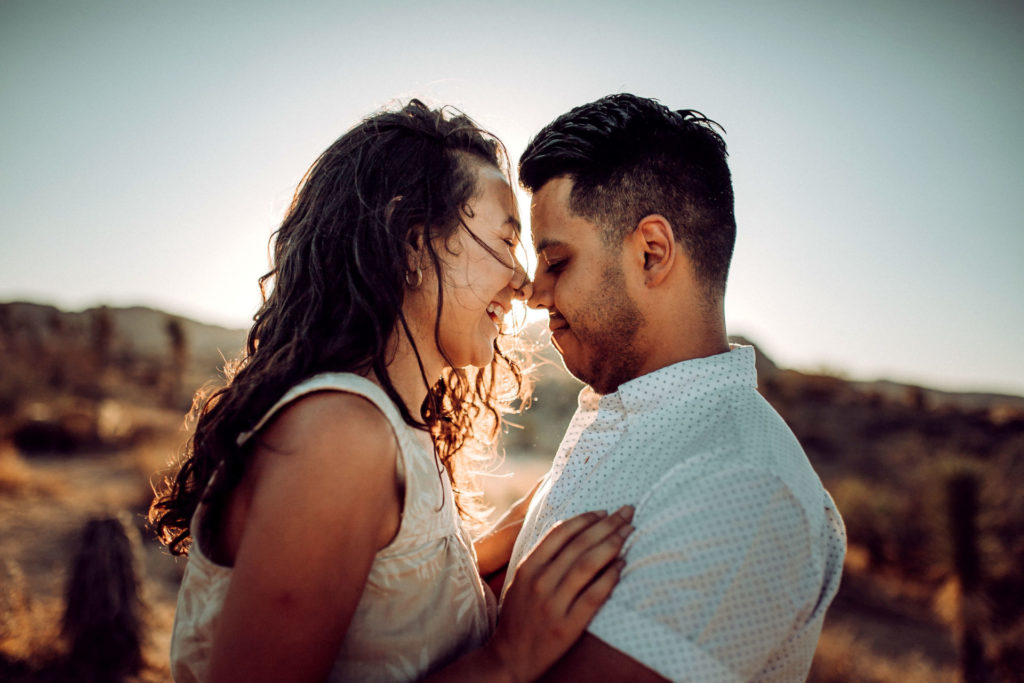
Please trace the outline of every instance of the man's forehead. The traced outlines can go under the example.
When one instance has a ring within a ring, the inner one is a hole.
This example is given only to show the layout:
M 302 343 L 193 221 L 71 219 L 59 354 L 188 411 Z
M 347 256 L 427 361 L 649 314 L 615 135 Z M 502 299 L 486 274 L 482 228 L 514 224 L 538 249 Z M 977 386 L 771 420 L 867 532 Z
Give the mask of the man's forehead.
M 566 240 L 565 230 L 566 226 L 562 216 L 553 216 L 549 210 L 538 210 L 535 203 L 531 208 L 531 237 L 535 251 L 539 254 L 547 249 L 563 245 Z
M 568 210 L 568 195 L 567 178 L 561 177 L 550 181 L 533 194 L 530 205 L 532 237 L 535 249 L 539 253 L 546 249 L 565 244 L 564 233 L 571 216 Z

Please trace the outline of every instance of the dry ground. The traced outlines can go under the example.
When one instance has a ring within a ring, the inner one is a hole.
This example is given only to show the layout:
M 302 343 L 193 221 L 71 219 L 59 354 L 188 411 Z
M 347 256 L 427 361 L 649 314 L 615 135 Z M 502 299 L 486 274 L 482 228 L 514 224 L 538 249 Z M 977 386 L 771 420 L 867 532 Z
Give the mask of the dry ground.
M 168 654 L 176 593 L 185 561 L 170 556 L 156 541 L 143 534 L 144 513 L 151 497 L 150 478 L 164 465 L 180 440 L 172 425 L 181 417 L 167 414 L 162 437 L 133 450 L 69 455 L 21 455 L 8 445 L 0 446 L 0 588 L 0 659 L 23 661 L 41 670 L 63 653 L 58 631 L 67 571 L 82 526 L 92 517 L 118 515 L 140 533 L 140 554 L 145 600 L 150 613 L 147 658 L 149 666 L 142 680 L 168 680 Z M 480 478 L 486 501 L 496 511 L 504 509 L 532 485 L 545 469 L 543 462 L 529 461 L 513 467 L 511 458 L 491 475 Z
M 145 653 L 148 666 L 140 680 L 168 680 L 167 655 L 176 589 L 184 563 L 172 559 L 153 541 L 141 541 L 144 511 L 151 496 L 149 476 L 164 465 L 177 440 L 173 426 L 181 417 L 171 414 L 159 416 L 164 436 L 131 450 L 63 455 L 19 455 L 9 446 L 0 445 L 0 558 L 4 558 L 0 583 L 0 661 L 24 662 L 31 669 L 44 671 L 62 655 L 64 646 L 59 636 L 59 622 L 63 607 L 63 593 L 69 564 L 83 526 L 90 518 L 117 515 L 140 540 L 138 547 L 139 571 L 143 579 L 143 595 L 148 611 L 148 642 Z
M 38 668 L 61 653 L 58 630 L 66 568 L 81 526 L 92 516 L 119 514 L 140 526 L 150 495 L 149 478 L 165 461 L 179 439 L 170 427 L 161 439 L 126 452 L 21 457 L 9 447 L 0 448 L 0 556 L 3 560 L 0 596 L 0 657 L 27 661 Z M 898 594 L 859 569 L 854 548 L 843 594 L 834 606 L 823 634 L 811 680 L 821 682 L 856 681 L 953 681 L 955 661 L 948 629 L 937 625 L 926 598 Z M 169 679 L 167 657 L 176 590 L 184 563 L 171 557 L 152 539 L 141 542 L 145 597 L 150 613 L 149 643 L 146 652 L 149 667 L 140 680 L 153 681 Z M 496 510 L 503 509 L 536 481 L 547 465 L 542 460 L 509 456 L 493 476 L 481 479 L 486 498 Z M 180 418 L 168 416 L 168 426 Z

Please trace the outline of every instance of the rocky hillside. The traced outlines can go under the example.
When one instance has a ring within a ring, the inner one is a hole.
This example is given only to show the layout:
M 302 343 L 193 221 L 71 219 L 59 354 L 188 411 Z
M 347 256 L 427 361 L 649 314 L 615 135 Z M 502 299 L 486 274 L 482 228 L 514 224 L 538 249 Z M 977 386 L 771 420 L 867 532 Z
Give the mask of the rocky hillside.
M 63 311 L 53 306 L 26 302 L 0 303 L 0 343 L 5 349 L 13 350 L 20 346 L 35 344 L 40 347 L 81 346 L 104 346 L 112 358 L 157 358 L 169 355 L 173 350 L 174 342 L 169 328 L 175 324 L 180 325 L 188 354 L 199 364 L 215 364 L 222 352 L 229 356 L 240 350 L 246 331 L 201 323 L 155 309 L 138 306 L 125 308 L 99 307 L 77 312 Z
M 244 331 L 203 324 L 175 315 L 144 307 L 119 308 L 101 307 L 78 312 L 62 311 L 53 306 L 24 302 L 0 303 L 0 357 L 4 358 L 0 377 L 0 412 L 13 404 L 58 393 L 97 395 L 132 396 L 144 401 L 177 400 L 216 374 L 225 357 L 236 356 L 244 341 Z

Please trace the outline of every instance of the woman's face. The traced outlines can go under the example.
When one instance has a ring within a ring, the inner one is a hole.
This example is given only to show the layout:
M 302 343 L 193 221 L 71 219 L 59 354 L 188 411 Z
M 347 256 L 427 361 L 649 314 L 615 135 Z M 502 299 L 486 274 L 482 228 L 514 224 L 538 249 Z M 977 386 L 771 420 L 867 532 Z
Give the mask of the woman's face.
M 433 247 L 442 261 L 441 282 L 444 298 L 439 327 L 440 346 L 454 367 L 484 367 L 493 360 L 493 343 L 514 298 L 524 299 L 527 277 L 515 254 L 519 241 L 519 225 L 518 214 L 508 181 L 496 167 L 469 160 L 476 172 L 475 192 L 461 212 L 465 227 L 460 226 L 449 238 L 438 238 Z M 419 349 L 433 348 L 433 334 L 436 312 L 437 280 L 430 268 L 424 267 L 423 283 L 407 295 L 404 308 L 408 320 L 418 320 L 416 327 L 427 334 L 416 340 Z

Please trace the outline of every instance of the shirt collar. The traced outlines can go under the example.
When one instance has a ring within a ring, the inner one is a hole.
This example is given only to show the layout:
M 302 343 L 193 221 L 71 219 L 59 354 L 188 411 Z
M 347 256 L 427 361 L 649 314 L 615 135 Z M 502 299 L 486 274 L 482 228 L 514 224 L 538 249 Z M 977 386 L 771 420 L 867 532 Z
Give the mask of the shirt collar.
M 753 346 L 730 344 L 730 351 L 703 358 L 682 361 L 641 376 L 622 384 L 616 392 L 601 397 L 587 385 L 580 393 L 579 406 L 581 410 L 595 410 L 606 407 L 622 405 L 627 413 L 636 414 L 655 410 L 677 400 L 680 396 L 701 387 L 718 389 L 734 386 L 758 387 Z

